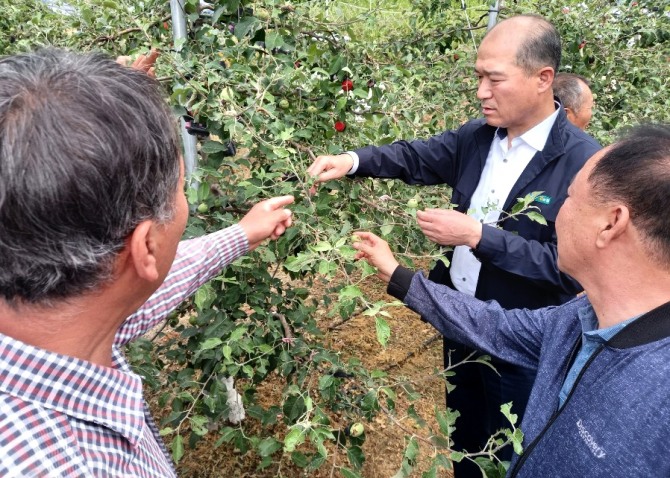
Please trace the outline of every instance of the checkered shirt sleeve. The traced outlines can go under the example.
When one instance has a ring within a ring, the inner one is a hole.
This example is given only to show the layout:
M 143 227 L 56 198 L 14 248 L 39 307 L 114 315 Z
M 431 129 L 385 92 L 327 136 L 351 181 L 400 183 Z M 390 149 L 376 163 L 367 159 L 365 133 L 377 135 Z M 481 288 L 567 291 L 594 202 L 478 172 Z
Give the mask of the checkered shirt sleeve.
M 180 243 L 174 263 L 164 283 L 145 304 L 122 324 L 113 347 L 113 367 L 108 367 L 40 349 L 0 334 L 0 477 L 115 477 L 170 478 L 177 476 L 172 461 L 163 443 L 143 397 L 141 377 L 132 372 L 121 351 L 123 345 L 166 318 L 168 313 L 236 258 L 247 252 L 248 244 L 244 231 L 237 225 L 210 235 Z

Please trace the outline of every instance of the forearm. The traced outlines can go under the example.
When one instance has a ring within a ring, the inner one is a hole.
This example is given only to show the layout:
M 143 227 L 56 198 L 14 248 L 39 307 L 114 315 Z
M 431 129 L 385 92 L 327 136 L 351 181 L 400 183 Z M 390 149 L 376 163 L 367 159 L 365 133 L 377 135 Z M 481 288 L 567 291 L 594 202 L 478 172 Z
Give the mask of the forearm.
M 399 179 L 409 184 L 421 184 L 425 185 L 444 184 L 452 184 L 458 159 L 456 153 L 458 140 L 456 132 L 449 131 L 426 140 L 404 141 L 398 141 L 389 145 L 377 146 L 369 146 L 355 151 L 361 160 L 354 175 L 358 176 Z
M 495 301 L 484 302 L 427 279 L 420 273 L 414 274 L 403 298 L 402 291 L 406 285 L 409 271 L 399 267 L 393 275 L 389 284 L 389 293 L 403 300 L 408 307 L 421 315 L 423 319 L 435 327 L 443 336 L 487 353 L 514 364 L 533 369 L 537 367 L 542 341 L 542 329 L 541 324 L 543 311 L 514 310 L 510 311 L 505 310 Z M 392 291 L 392 284 L 398 288 Z

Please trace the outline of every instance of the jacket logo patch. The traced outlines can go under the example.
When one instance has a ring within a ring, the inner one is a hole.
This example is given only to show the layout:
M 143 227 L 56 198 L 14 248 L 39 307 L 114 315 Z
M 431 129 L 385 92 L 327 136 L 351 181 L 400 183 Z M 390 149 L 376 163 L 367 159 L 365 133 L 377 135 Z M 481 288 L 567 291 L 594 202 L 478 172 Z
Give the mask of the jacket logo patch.
M 605 450 L 600 446 L 596 442 L 592 435 L 591 435 L 583 424 L 580 418 L 576 423 L 579 435 L 591 452 L 595 457 L 601 459 L 606 456 Z
M 536 203 L 537 202 L 547 205 L 551 204 L 552 200 L 553 199 L 549 196 L 545 195 L 540 195 L 535 198 Z

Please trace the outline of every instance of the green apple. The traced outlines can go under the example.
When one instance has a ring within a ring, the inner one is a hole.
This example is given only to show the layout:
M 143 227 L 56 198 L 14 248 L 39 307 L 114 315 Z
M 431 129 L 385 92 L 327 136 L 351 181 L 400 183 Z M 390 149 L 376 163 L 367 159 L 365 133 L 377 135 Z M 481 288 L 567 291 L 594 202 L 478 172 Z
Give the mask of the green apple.
M 364 432 L 364 426 L 361 422 L 356 422 L 350 426 L 349 432 L 351 437 L 357 437 L 361 436 Z

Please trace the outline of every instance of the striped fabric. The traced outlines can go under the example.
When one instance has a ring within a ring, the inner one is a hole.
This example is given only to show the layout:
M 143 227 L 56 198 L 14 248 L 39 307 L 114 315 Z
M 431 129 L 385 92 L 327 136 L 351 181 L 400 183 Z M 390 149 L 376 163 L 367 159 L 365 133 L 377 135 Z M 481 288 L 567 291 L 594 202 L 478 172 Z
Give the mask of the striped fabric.
M 132 372 L 121 351 L 122 346 L 139 337 L 166 318 L 169 312 L 230 263 L 248 251 L 248 242 L 242 229 L 236 225 L 207 236 L 181 242 L 173 265 L 164 283 L 144 305 L 122 325 L 117 334 L 113 352 L 113 367 L 109 368 L 71 357 L 45 351 L 0 334 L 0 477 L 174 477 L 175 471 L 171 459 L 160 437 L 143 398 L 141 378 Z

